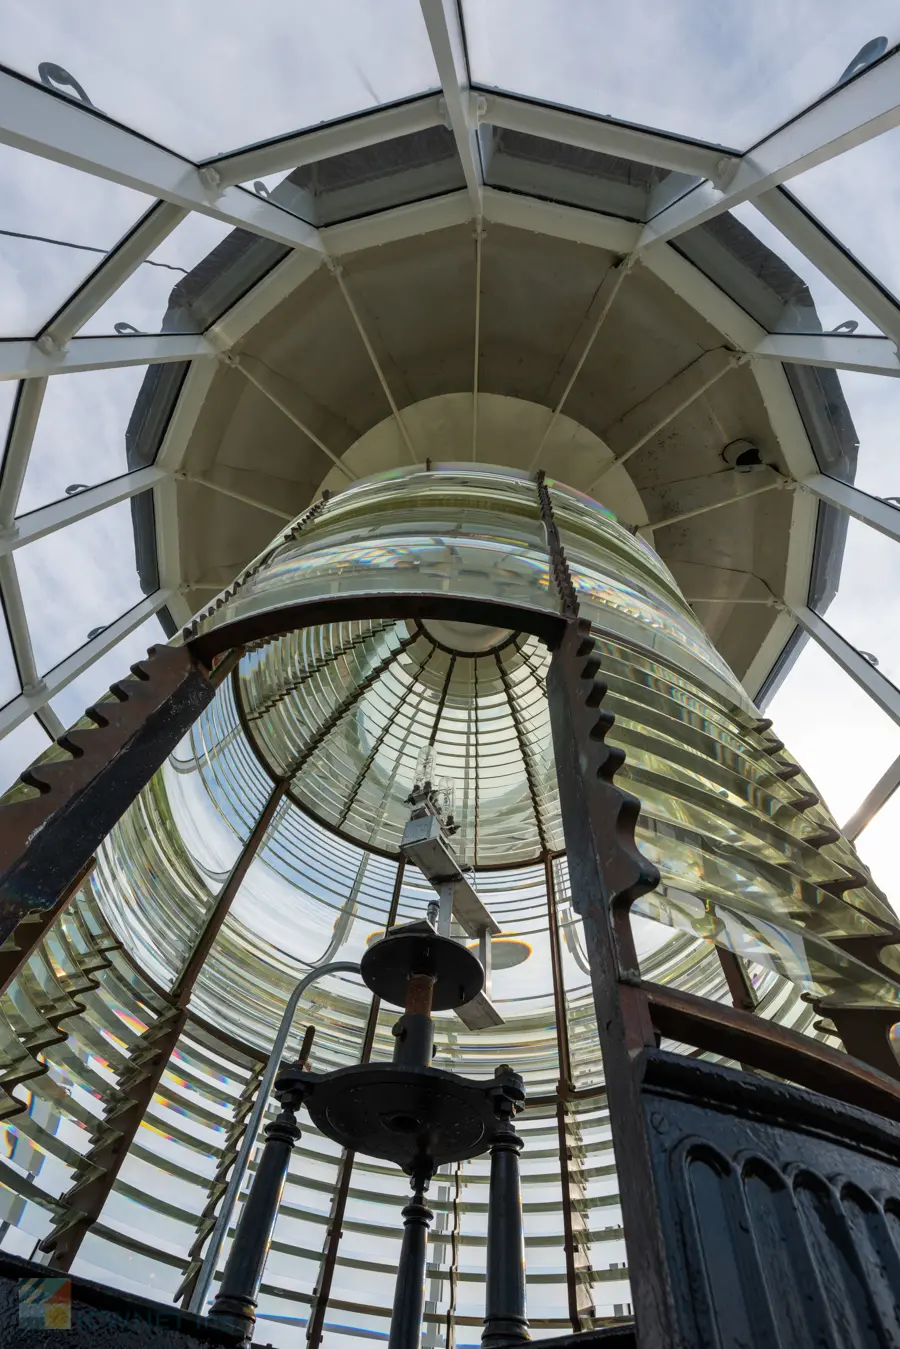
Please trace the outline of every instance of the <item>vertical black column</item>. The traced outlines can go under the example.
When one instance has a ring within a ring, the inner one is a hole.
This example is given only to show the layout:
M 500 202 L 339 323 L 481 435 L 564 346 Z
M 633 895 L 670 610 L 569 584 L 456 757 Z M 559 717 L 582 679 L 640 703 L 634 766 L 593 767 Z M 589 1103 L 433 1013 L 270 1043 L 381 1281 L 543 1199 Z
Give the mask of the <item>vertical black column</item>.
M 425 1205 L 424 1192 L 428 1182 L 422 1178 L 413 1178 L 414 1192 L 411 1202 L 403 1208 L 404 1228 L 398 1273 L 395 1289 L 388 1349 L 420 1349 L 421 1333 L 425 1296 L 425 1282 L 428 1230 L 435 1214 Z
M 295 1114 L 303 1095 L 303 1087 L 279 1092 L 276 1081 L 276 1091 L 282 1108 L 278 1116 L 264 1130 L 265 1142 L 259 1166 L 237 1227 L 218 1293 L 209 1311 L 209 1319 L 226 1330 L 242 1335 L 241 1344 L 250 1344 L 255 1326 L 255 1307 L 294 1145 L 301 1135 Z M 305 1037 L 298 1064 L 305 1064 L 311 1045 L 311 1028 Z
M 519 1153 L 523 1144 L 514 1126 L 513 1119 L 523 1094 L 521 1079 L 504 1064 L 495 1070 L 496 1088 L 492 1091 L 497 1122 L 491 1145 L 487 1251 L 485 1320 L 482 1343 L 485 1349 L 525 1342 L 530 1339 L 526 1311 L 525 1256 L 519 1165 Z

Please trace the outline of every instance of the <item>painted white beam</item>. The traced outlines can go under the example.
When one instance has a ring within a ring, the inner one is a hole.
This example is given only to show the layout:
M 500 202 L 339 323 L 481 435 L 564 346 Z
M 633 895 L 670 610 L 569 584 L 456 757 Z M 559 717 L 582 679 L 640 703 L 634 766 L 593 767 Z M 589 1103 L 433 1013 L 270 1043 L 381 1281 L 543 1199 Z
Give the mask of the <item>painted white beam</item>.
M 316 229 L 253 193 L 220 183 L 216 169 L 202 169 L 78 104 L 0 70 L 0 142 L 98 176 L 190 210 L 194 210 L 291 247 L 322 251 Z
M 40 335 L 58 347 L 63 347 L 188 215 L 187 209 L 159 200 L 88 278 Z
M 221 369 L 218 359 L 204 358 L 192 362 L 167 427 L 157 458 L 157 466 L 166 470 L 166 476 L 154 489 L 157 562 L 161 587 L 171 594 L 168 607 L 176 624 L 184 626 L 192 616 L 190 607 L 179 590 L 182 580 L 182 571 L 176 473 L 184 461 L 191 439 L 212 384 Z
M 636 223 L 590 211 L 484 186 L 483 195 L 484 218 L 491 223 L 507 225 L 604 249 L 619 254 L 629 254 L 636 245 L 642 228 Z
M 470 97 L 470 81 L 459 7 L 456 0 L 419 0 L 422 13 L 442 87 L 448 120 L 455 139 L 472 205 L 477 218 L 481 218 L 483 179 L 477 129 L 477 118 L 472 116 L 472 101 Z
M 129 499 L 152 488 L 166 477 L 166 473 L 155 465 L 119 477 L 63 499 L 19 517 L 12 528 L 0 531 L 0 556 L 7 554 L 74 522 L 85 518 L 118 502 Z
M 191 360 L 196 357 L 217 354 L 217 348 L 202 335 L 160 334 L 154 335 L 94 337 L 75 338 L 64 347 L 58 348 L 47 342 L 16 339 L 0 341 L 0 380 L 32 379 L 91 370 Z
M 748 694 L 761 708 L 765 705 L 759 701 L 759 692 L 795 630 L 796 625 L 792 615 L 786 611 L 775 614 L 766 635 L 743 676 L 742 683 Z
M 673 238 L 741 202 L 755 198 L 770 189 L 900 124 L 900 52 L 858 78 L 840 87 L 742 156 L 724 182 L 705 182 L 668 207 L 647 224 L 641 242 L 641 248 Z
M 876 327 L 894 342 L 900 342 L 900 307 L 785 191 L 776 190 L 763 194 L 754 201 L 754 206 L 838 288 L 856 308 L 868 317 Z
M 727 295 L 692 262 L 673 248 L 668 246 L 642 254 L 641 265 L 655 276 L 721 333 L 724 340 L 738 351 L 753 351 L 766 337 L 766 330 L 743 309 L 737 302 Z
M 465 223 L 473 218 L 473 208 L 467 190 L 461 189 L 425 201 L 412 203 L 364 217 L 323 228 L 320 233 L 327 253 L 333 258 Z
M 900 786 L 900 756 L 891 763 L 842 828 L 842 832 L 851 842 L 855 841 Z
M 716 147 L 695 144 L 648 130 L 619 124 L 613 121 L 539 103 L 533 103 L 504 94 L 488 93 L 480 120 L 485 123 L 601 153 L 610 154 L 697 177 L 710 178 L 729 170 L 739 161 Z
M 821 617 L 805 605 L 792 606 L 792 612 L 801 626 L 874 701 L 896 722 L 900 725 L 900 691 L 874 666 Z
M 46 387 L 46 379 L 38 378 L 26 382 L 18 392 L 14 419 L 2 465 L 0 480 L 0 529 L 7 528 L 12 525 L 25 476 Z
M 881 499 L 870 495 L 851 485 L 822 474 L 815 474 L 804 479 L 800 486 L 896 541 L 900 541 L 900 510 Z
M 295 250 L 265 276 L 241 299 L 226 312 L 206 333 L 207 338 L 217 349 L 226 350 L 233 346 L 317 270 L 319 263 L 311 254 Z
M 9 554 L 0 556 L 0 588 L 12 649 L 20 680 L 24 691 L 34 690 L 40 683 L 34 655 L 30 632 L 14 559 Z M 0 710 L 0 729 L 3 726 L 3 714 Z
M 223 186 L 239 184 L 280 172 L 289 172 L 296 168 L 423 130 L 445 122 L 438 95 L 429 96 L 393 106 L 380 108 L 353 118 L 321 126 L 209 161 L 203 167 L 214 168 Z
M 119 618 L 39 680 L 0 710 L 0 738 L 39 710 L 122 639 L 168 603 L 172 597 L 172 591 L 158 590 Z M 0 558 L 0 568 L 12 564 L 12 557 Z M 4 595 L 6 590 L 4 576 Z
M 65 734 L 66 728 L 51 706 L 48 704 L 36 713 L 36 719 L 45 731 L 50 739 L 55 741 Z
M 886 338 L 822 334 L 772 334 L 764 338 L 750 353 L 754 358 L 769 359 L 787 363 L 844 369 L 896 377 L 900 376 L 900 359 L 895 344 Z

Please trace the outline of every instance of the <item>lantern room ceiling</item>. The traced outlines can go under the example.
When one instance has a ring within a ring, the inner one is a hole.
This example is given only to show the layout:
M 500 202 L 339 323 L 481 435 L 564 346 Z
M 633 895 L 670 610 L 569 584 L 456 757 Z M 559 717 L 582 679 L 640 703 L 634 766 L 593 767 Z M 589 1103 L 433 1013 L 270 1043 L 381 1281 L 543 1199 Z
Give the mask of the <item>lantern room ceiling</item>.
M 631 268 L 608 303 L 618 257 L 610 250 L 524 228 L 487 224 L 479 244 L 468 221 L 342 256 L 339 275 L 321 265 L 297 284 L 234 345 L 208 385 L 183 459 L 178 493 L 178 565 L 189 609 L 198 608 L 264 546 L 278 526 L 277 511 L 287 520 L 307 506 L 323 486 L 337 492 L 351 480 L 322 446 L 359 477 L 417 459 L 491 462 L 546 471 L 597 497 L 652 542 L 675 575 L 727 661 L 745 678 L 779 617 L 773 602 L 786 588 L 795 500 L 777 486 L 811 458 L 783 371 L 771 363 L 737 365 L 730 337 L 666 280 L 644 265 Z M 738 471 L 722 456 L 727 446 L 746 440 L 755 472 Z M 260 503 L 255 505 L 189 479 L 200 479 Z M 401 414 L 403 427 L 391 411 L 381 376 Z M 624 465 L 608 465 L 637 444 Z M 799 566 L 810 566 L 809 545 Z

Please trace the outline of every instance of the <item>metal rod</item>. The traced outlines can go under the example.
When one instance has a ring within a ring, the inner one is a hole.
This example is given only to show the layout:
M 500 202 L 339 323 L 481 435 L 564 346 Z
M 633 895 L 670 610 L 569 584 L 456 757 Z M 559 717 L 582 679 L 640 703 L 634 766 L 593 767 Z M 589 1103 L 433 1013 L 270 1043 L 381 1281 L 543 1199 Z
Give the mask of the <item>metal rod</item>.
M 420 461 L 416 453 L 400 410 L 393 396 L 379 360 L 344 279 L 343 270 L 339 265 L 334 265 L 332 270 L 347 305 L 388 402 L 392 413 L 413 462 L 417 465 Z
M 189 1311 L 201 1313 L 205 1304 L 234 1207 L 259 1131 L 260 1126 L 283 1055 L 300 998 L 310 985 L 320 979 L 334 973 L 359 973 L 358 963 L 339 961 L 317 967 L 301 978 L 289 998 L 262 1078 L 255 1105 L 249 1117 L 241 1148 L 237 1156 L 188 1306 Z
M 561 954 L 560 940 L 552 856 L 548 853 L 544 853 L 545 885 L 548 909 L 548 927 L 558 1055 L 560 1078 L 557 1088 L 556 1116 L 560 1164 L 560 1176 L 568 1309 L 573 1331 L 578 1332 L 584 1328 L 578 1305 L 578 1288 L 575 1258 L 576 1253 L 569 1164 L 569 1152 L 567 1132 L 566 1097 L 573 1086 Z
M 613 468 L 624 463 L 715 384 L 724 375 L 747 360 L 746 355 L 735 353 L 718 369 L 653 423 L 644 433 L 623 452 L 609 460 L 602 468 L 587 489 L 589 493 L 593 493 L 601 479 Z
M 542 437 L 528 469 L 529 473 L 534 471 L 538 464 L 546 443 L 561 413 L 563 407 L 591 350 L 598 333 L 610 310 L 622 283 L 637 259 L 634 255 L 628 255 L 613 266 L 604 278 L 598 290 L 598 294 L 605 286 L 606 292 L 603 297 L 598 315 L 582 352 L 544 430 Z
M 350 481 L 355 481 L 358 477 L 311 429 L 308 425 L 261 380 L 252 371 L 241 358 L 230 353 L 227 363 L 236 368 L 286 417 L 312 441 Z
M 473 388 L 472 439 L 472 461 L 477 461 L 478 431 L 479 365 L 480 357 L 480 331 L 481 307 L 483 226 L 479 220 L 475 233 L 475 308 L 474 331 Z
M 769 481 L 760 486 L 732 497 L 684 511 L 657 521 L 650 521 L 639 528 L 655 530 L 739 503 L 775 489 L 784 487 L 789 484 L 791 480 L 780 476 L 774 481 Z
M 178 480 L 184 481 L 197 485 L 203 486 L 229 498 L 273 515 L 287 522 L 295 519 L 294 515 L 239 491 L 202 477 L 185 473 L 179 473 L 175 475 Z M 224 590 L 224 586 L 218 588 Z
M 520 711 L 515 700 L 510 679 L 499 652 L 495 651 L 494 656 L 506 698 L 521 757 L 537 832 L 542 852 L 546 852 L 548 844 L 538 793 L 538 769 L 535 763 L 532 748 L 524 730 Z
M 200 972 L 229 913 L 249 868 L 263 842 L 275 815 L 286 793 L 287 781 L 282 779 L 275 785 L 260 815 L 197 937 L 193 949 L 173 987 L 171 995 L 179 1006 L 186 1007 Z
M 423 1186 L 418 1182 L 411 1202 L 403 1208 L 404 1229 L 393 1305 L 388 1349 L 419 1349 L 425 1298 L 425 1281 L 428 1231 L 434 1215 L 425 1203 Z

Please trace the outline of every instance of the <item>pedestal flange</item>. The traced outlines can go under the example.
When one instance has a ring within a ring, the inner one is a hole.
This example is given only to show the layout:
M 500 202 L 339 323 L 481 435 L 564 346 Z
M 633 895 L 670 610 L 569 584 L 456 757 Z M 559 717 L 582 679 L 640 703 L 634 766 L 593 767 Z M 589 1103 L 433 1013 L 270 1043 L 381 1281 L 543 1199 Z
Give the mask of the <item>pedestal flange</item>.
M 431 997 L 431 1008 L 435 1011 L 452 1010 L 469 1002 L 480 993 L 484 985 L 484 970 L 476 955 L 458 942 L 440 935 L 425 921 L 418 921 L 395 928 L 367 949 L 360 961 L 360 973 L 367 987 L 384 1001 L 396 1006 L 405 1007 L 410 976 L 417 974 L 431 975 L 435 980 Z
M 393 1162 L 407 1172 L 420 1171 L 431 1173 L 441 1165 L 470 1158 L 488 1151 L 495 1122 L 492 1081 L 475 1081 L 435 1068 L 407 1068 L 379 1063 L 355 1066 L 322 1075 L 303 1073 L 297 1075 L 304 1084 L 304 1102 L 318 1130 L 345 1148 Z M 276 1082 L 276 1091 L 293 1079 L 296 1070 L 287 1067 Z

